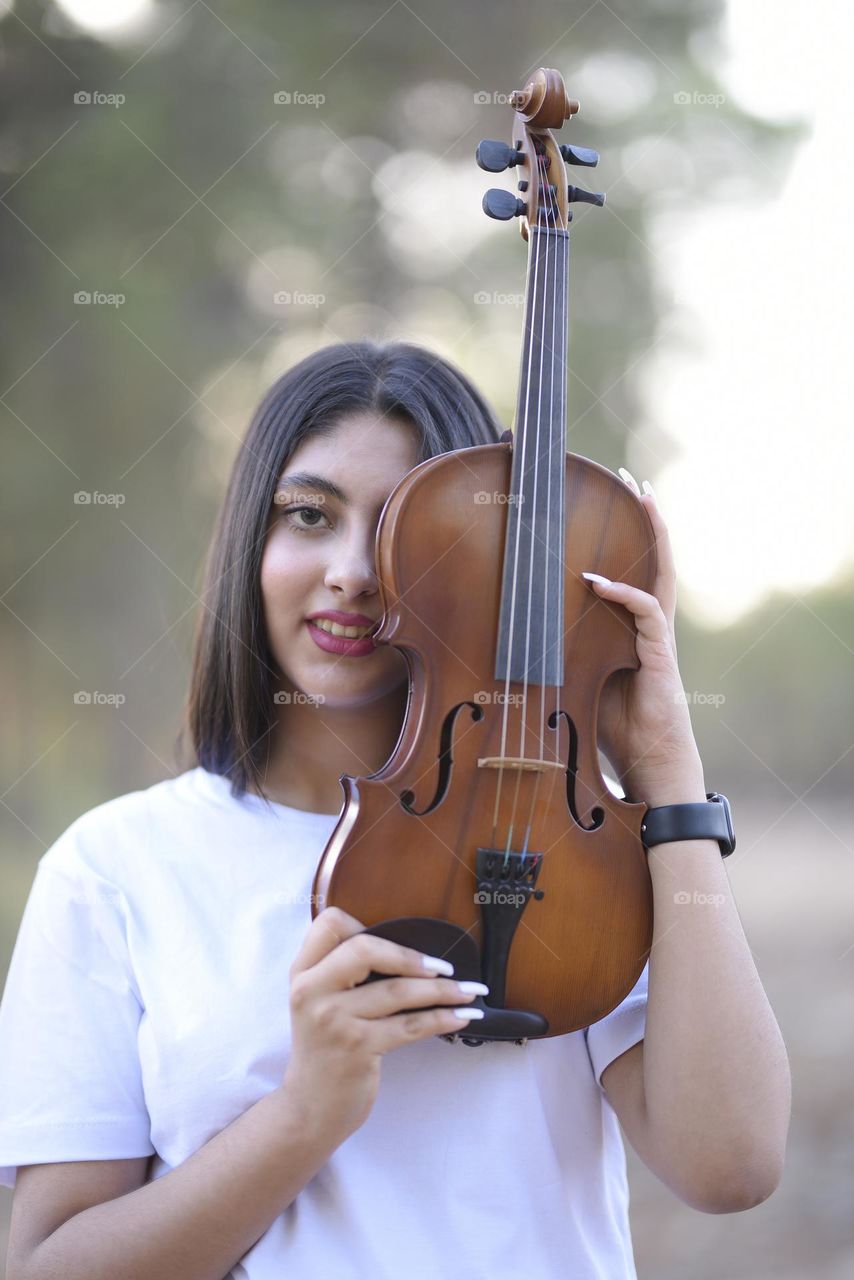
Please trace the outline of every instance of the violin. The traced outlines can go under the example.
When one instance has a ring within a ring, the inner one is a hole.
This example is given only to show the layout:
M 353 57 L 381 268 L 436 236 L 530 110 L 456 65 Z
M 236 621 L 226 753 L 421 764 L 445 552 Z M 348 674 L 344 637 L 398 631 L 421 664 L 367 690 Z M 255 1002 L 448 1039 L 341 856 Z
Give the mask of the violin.
M 513 97 L 512 143 L 482 141 L 475 158 L 487 172 L 514 171 L 520 194 L 494 188 L 483 197 L 484 212 L 502 221 L 517 217 L 528 249 L 523 338 L 514 433 L 497 443 L 451 451 L 416 465 L 390 493 L 377 524 L 376 559 L 383 618 L 373 640 L 399 648 L 409 668 L 408 701 L 398 742 L 385 766 L 364 778 L 341 775 L 345 804 L 315 873 L 311 915 L 336 905 L 366 924 L 366 931 L 452 961 L 457 979 L 483 981 L 490 994 L 471 1003 L 486 1015 L 461 1038 L 468 1045 L 561 1035 L 589 1026 L 615 1008 L 635 986 L 650 952 L 653 921 L 652 886 L 640 829 L 647 806 L 614 796 L 600 772 L 596 714 L 602 687 L 612 672 L 638 668 L 635 623 L 626 608 L 592 596 L 580 574 L 588 569 L 652 593 L 656 572 L 655 532 L 641 502 L 610 469 L 566 450 L 569 226 L 574 202 L 603 205 L 605 196 L 568 185 L 565 164 L 594 167 L 599 156 L 586 148 L 557 144 L 551 134 L 580 110 L 557 71 L 541 68 Z

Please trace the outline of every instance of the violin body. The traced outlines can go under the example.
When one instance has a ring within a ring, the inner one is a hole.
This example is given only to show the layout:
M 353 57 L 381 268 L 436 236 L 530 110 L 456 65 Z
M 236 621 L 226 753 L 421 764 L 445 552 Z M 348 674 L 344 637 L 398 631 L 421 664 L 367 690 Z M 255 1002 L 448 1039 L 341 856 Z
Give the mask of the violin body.
M 652 939 L 652 889 L 639 830 L 646 806 L 614 797 L 600 771 L 596 732 L 599 692 L 610 673 L 637 666 L 634 623 L 626 609 L 593 597 L 580 573 L 591 570 L 651 592 L 656 572 L 655 538 L 645 508 L 621 480 L 592 460 L 565 454 L 566 519 L 563 552 L 563 686 L 543 688 L 493 677 L 501 596 L 500 554 L 514 510 L 509 501 L 513 445 L 501 443 L 456 451 L 424 461 L 401 480 L 384 506 L 377 533 L 377 565 L 384 616 L 374 642 L 394 644 L 405 657 L 409 672 L 409 700 L 399 740 L 384 768 L 365 778 L 342 777 L 345 805 L 316 872 L 312 912 L 334 904 L 370 926 L 422 918 L 449 922 L 476 947 L 477 962 L 456 963 L 456 976 L 483 979 L 491 993 L 479 1006 L 536 1011 L 548 1026 L 529 1033 L 552 1036 L 577 1030 L 604 1016 L 624 999 L 641 975 Z M 512 939 L 484 935 L 496 923 L 494 903 L 484 902 L 484 887 L 526 900 L 502 909 Z M 493 762 L 509 759 L 508 740 L 515 758 L 533 764 L 504 770 Z M 515 870 L 503 855 L 522 846 L 525 851 Z M 485 879 L 481 850 L 498 852 Z M 384 935 L 421 944 L 405 927 Z M 437 954 L 457 958 L 449 942 Z M 481 1037 L 489 1026 L 478 1024 L 470 1030 Z
M 590 1025 L 618 1006 L 636 983 L 650 952 L 653 922 L 652 888 L 640 831 L 647 806 L 614 797 L 600 771 L 596 726 L 601 689 L 612 672 L 638 668 L 635 622 L 625 608 L 593 596 L 581 574 L 592 571 L 652 593 L 656 574 L 655 532 L 640 500 L 606 467 L 566 451 L 569 241 L 572 204 L 604 205 L 605 195 L 568 185 L 564 165 L 596 166 L 596 151 L 556 144 L 550 132 L 579 110 L 558 72 L 542 68 L 510 99 L 514 108 L 512 143 L 481 141 L 476 162 L 490 173 L 511 169 L 525 198 L 498 188 L 483 195 L 483 211 L 500 221 L 518 217 L 528 252 L 525 317 L 515 429 L 510 441 L 452 451 L 421 463 L 400 481 L 383 507 L 376 538 L 377 573 L 384 615 L 373 642 L 398 647 L 408 666 L 409 698 L 398 743 L 384 768 L 366 778 L 342 777 L 345 807 L 315 873 L 312 912 L 336 905 L 362 922 L 368 931 L 453 962 L 456 978 L 484 981 L 490 994 L 472 1002 L 484 1015 L 459 1038 L 469 1045 L 561 1035 Z

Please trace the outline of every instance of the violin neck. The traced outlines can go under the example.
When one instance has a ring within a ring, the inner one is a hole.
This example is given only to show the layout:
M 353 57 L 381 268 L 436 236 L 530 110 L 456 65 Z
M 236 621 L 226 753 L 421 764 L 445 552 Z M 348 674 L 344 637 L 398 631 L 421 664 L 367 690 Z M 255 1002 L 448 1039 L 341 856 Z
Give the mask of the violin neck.
M 557 437 L 560 449 L 565 452 L 568 326 L 568 289 L 569 235 L 565 230 L 542 226 L 530 228 L 528 268 L 525 297 L 525 322 L 514 433 L 514 447 L 529 434 L 539 436 L 542 448 Z M 529 451 L 528 458 L 536 456 Z
M 509 679 L 540 685 L 562 686 L 564 667 L 563 651 L 566 419 L 569 236 L 566 230 L 543 225 L 530 227 L 524 334 L 513 444 L 512 467 L 502 583 L 502 597 L 495 674 L 497 679 Z

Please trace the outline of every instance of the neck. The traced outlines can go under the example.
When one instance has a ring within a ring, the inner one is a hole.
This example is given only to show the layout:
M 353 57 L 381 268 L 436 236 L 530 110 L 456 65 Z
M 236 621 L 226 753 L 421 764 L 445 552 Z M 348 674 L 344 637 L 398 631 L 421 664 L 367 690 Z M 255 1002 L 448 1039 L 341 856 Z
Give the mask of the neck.
M 377 772 L 390 757 L 398 739 L 406 706 L 408 685 L 405 681 L 383 697 L 365 706 L 334 708 L 309 702 L 295 702 L 282 707 L 264 780 L 264 791 L 270 800 L 304 811 L 337 815 L 343 808 L 344 796 L 339 780 L 342 773 L 359 778 Z

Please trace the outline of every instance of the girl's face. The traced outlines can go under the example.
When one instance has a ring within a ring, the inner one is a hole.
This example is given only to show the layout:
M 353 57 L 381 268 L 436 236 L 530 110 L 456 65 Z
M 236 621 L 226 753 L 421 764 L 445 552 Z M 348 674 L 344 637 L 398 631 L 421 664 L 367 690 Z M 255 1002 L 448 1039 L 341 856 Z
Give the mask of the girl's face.
M 365 412 L 342 417 L 331 434 L 309 438 L 292 454 L 279 481 L 261 566 L 261 588 L 268 641 L 288 689 L 316 697 L 327 707 L 356 707 L 389 694 L 409 676 L 403 655 L 389 645 L 375 646 L 367 656 L 334 653 L 318 645 L 307 616 L 328 610 L 362 615 L 374 623 L 382 617 L 375 563 L 375 540 L 379 515 L 392 489 L 418 462 L 419 436 L 410 423 Z M 324 491 L 316 481 L 325 480 L 336 492 Z

